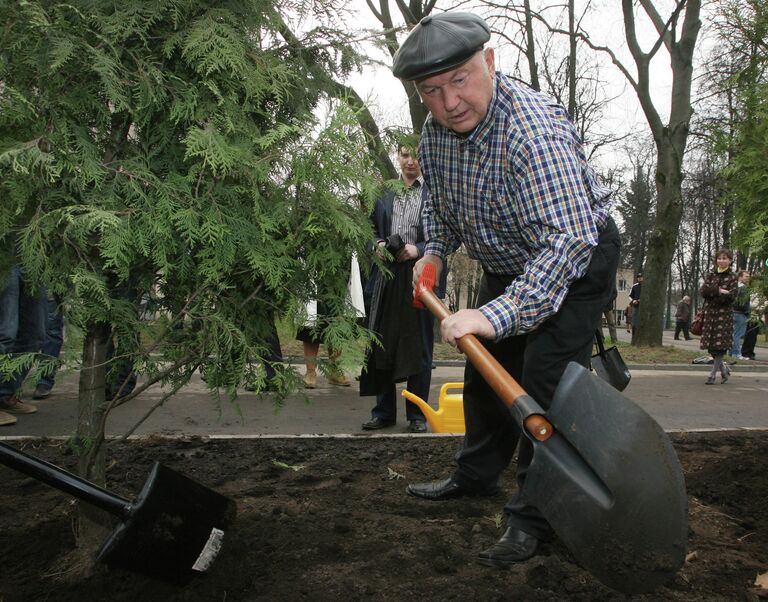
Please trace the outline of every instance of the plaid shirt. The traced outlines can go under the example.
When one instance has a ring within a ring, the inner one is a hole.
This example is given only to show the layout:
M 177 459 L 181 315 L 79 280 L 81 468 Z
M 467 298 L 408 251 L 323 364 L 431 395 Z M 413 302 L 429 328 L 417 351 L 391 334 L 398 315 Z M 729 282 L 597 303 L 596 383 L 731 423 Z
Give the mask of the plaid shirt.
M 598 238 L 598 231 L 607 223 L 610 191 L 600 184 L 587 162 L 580 138 L 564 109 L 545 96 L 517 83 L 497 72 L 491 104 L 484 120 L 466 137 L 459 136 L 428 117 L 421 135 L 420 160 L 424 177 L 431 194 L 427 196 L 423 217 L 426 240 L 425 253 L 444 258 L 464 243 L 470 257 L 478 259 L 487 273 L 517 276 L 503 295 L 479 308 L 493 326 L 497 339 L 530 331 L 560 308 L 571 283 L 585 274 Z

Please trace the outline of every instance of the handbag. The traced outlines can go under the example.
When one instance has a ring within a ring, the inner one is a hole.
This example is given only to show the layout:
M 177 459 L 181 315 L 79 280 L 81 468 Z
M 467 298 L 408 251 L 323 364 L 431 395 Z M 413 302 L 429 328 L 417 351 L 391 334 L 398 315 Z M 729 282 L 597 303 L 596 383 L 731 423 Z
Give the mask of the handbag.
M 697 312 L 695 318 L 691 324 L 689 330 L 691 334 L 698 336 L 702 335 L 703 323 L 703 308 L 700 308 Z
M 631 374 L 618 349 L 615 345 L 607 349 L 604 347 L 604 340 L 602 332 L 598 329 L 595 333 L 595 338 L 598 349 L 598 353 L 592 356 L 591 361 L 592 368 L 599 378 L 607 382 L 612 386 L 619 391 L 623 391 L 627 386 L 631 379 Z

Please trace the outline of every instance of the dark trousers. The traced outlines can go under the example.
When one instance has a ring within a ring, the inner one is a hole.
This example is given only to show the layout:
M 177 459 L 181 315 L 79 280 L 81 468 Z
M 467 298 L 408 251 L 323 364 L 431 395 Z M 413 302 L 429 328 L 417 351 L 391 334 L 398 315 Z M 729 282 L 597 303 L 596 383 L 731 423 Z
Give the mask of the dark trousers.
M 689 334 L 689 325 L 688 321 L 676 321 L 676 325 L 675 329 L 674 338 L 675 340 L 679 340 L 679 335 L 682 330 L 685 340 L 689 340 L 691 338 Z
M 419 323 L 422 341 L 422 356 L 421 371 L 417 374 L 409 376 L 406 382 L 407 390 L 428 402 L 431 383 L 434 336 L 434 318 L 428 310 L 423 309 L 419 312 Z M 391 383 L 386 393 L 376 395 L 376 404 L 372 410 L 372 417 L 388 421 L 395 421 L 397 414 L 397 392 L 395 383 Z M 420 408 L 411 402 L 405 399 L 406 415 L 407 420 L 418 420 L 425 421 L 424 415 Z
M 267 380 L 273 379 L 276 375 L 275 365 L 281 364 L 283 360 L 282 352 L 279 338 L 274 318 L 274 316 L 270 316 L 270 321 L 266 338 L 265 343 L 269 350 L 269 355 L 264 362 L 265 375 Z
M 484 345 L 501 364 L 544 409 L 548 408 L 563 372 L 571 360 L 588 367 L 595 331 L 599 326 L 603 309 L 610 298 L 619 258 L 619 233 L 611 219 L 601 233 L 586 274 L 572 284 L 558 313 L 549 318 L 530 333 L 513 336 L 497 342 L 482 341 Z M 519 442 L 517 473 L 518 491 L 505 508 L 508 524 L 543 539 L 551 536 L 551 530 L 545 519 L 525 496 L 525 478 L 533 453 L 533 448 L 527 437 L 520 437 L 521 431 L 508 409 L 472 365 L 468 362 L 465 369 L 464 402 L 466 433 L 462 448 L 456 456 L 457 466 L 454 477 L 462 486 L 477 490 L 487 489 L 495 486 L 501 473 L 508 465 Z M 516 276 L 484 274 L 478 299 L 481 305 L 499 296 Z
M 749 359 L 754 359 L 755 355 L 755 348 L 759 331 L 759 322 L 748 322 L 746 331 L 743 340 L 741 350 L 741 356 L 751 358 Z

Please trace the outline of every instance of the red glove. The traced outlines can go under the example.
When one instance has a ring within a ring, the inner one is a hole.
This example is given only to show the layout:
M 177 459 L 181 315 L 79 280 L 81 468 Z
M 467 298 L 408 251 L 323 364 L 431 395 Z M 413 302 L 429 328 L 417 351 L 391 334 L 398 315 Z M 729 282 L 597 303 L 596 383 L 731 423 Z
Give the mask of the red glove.
M 414 292 L 413 307 L 421 309 L 425 309 L 425 305 L 421 301 L 419 297 L 422 289 L 432 291 L 435 285 L 436 279 L 436 269 L 434 265 L 428 262 L 424 267 L 421 274 L 415 291 Z

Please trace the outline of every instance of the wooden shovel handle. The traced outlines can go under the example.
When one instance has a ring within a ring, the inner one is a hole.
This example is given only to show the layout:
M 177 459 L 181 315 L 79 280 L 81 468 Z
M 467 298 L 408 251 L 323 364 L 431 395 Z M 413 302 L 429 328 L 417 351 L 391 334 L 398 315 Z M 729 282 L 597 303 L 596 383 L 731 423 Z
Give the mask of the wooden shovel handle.
M 474 335 L 468 334 L 457 339 L 457 346 L 467 357 L 507 407 L 512 408 L 516 400 L 527 393 L 479 341 Z M 441 322 L 451 314 L 445 305 L 432 291 L 430 287 L 424 285 L 421 281 L 418 292 L 417 299 Z M 550 422 L 540 415 L 534 414 L 525 419 L 524 427 L 534 438 L 540 441 L 545 441 L 553 434 L 554 430 Z

